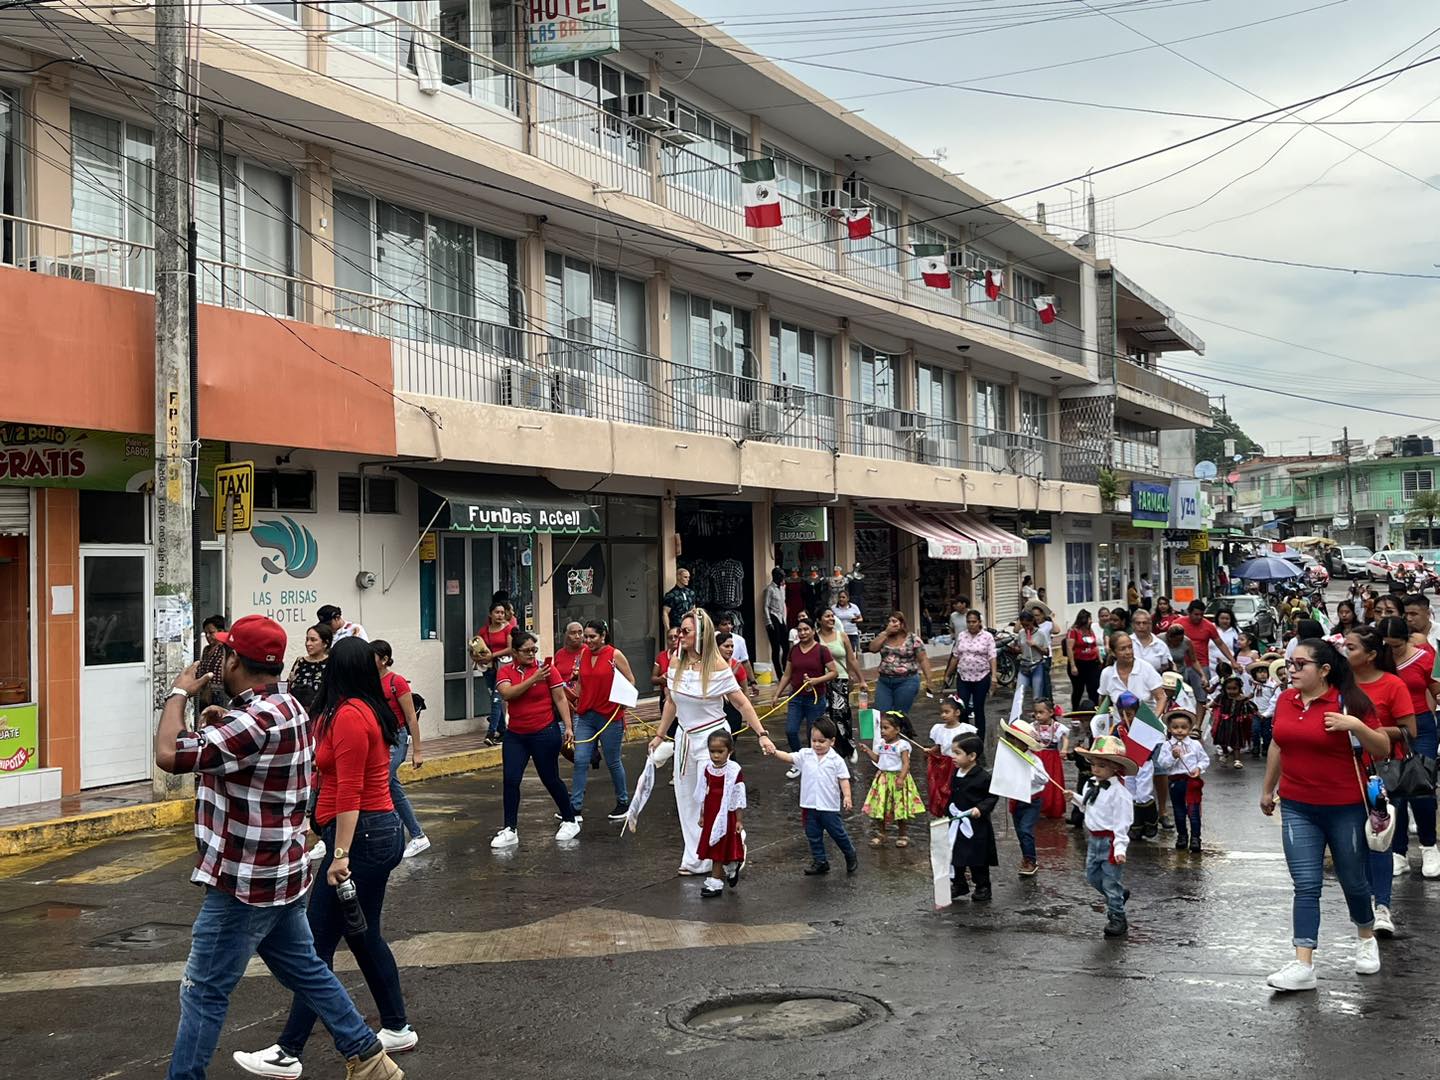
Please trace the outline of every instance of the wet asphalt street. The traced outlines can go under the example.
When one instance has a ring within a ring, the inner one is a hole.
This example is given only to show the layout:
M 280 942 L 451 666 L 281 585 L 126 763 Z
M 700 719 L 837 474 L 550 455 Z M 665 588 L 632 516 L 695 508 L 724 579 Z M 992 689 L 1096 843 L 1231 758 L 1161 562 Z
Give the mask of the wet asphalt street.
M 1213 773 L 1205 790 L 1205 854 L 1176 853 L 1170 835 L 1131 847 L 1131 935 L 1123 943 L 1102 939 L 1098 896 L 1084 883 L 1082 838 L 1062 822 L 1041 820 L 1039 875 L 1020 880 L 1014 835 L 1002 821 L 994 903 L 933 911 L 925 831 L 907 850 L 861 846 L 860 873 L 807 879 L 795 781 L 752 749 L 741 756 L 749 786 L 750 865 L 738 891 L 702 902 L 697 879 L 676 876 L 679 834 L 670 787 L 658 787 L 637 836 L 622 838 L 600 815 L 612 802 L 608 774 L 594 774 L 582 839 L 563 848 L 553 840 L 552 807 L 533 775 L 526 780 L 518 850 L 498 857 L 487 847 L 500 818 L 498 771 L 409 787 L 435 847 L 395 872 L 385 910 L 420 1048 L 398 1059 L 412 1078 L 730 1076 L 922 1077 L 1281 1076 L 1347 1077 L 1361 1070 L 1393 1078 L 1434 1076 L 1436 977 L 1433 961 L 1440 882 L 1396 881 L 1397 938 L 1383 944 L 1384 973 L 1363 980 L 1353 973 L 1353 934 L 1332 878 L 1324 896 L 1319 992 L 1281 998 L 1264 988 L 1264 976 L 1288 959 L 1290 884 L 1281 855 L 1279 825 L 1258 813 L 1259 766 Z M 180 831 L 123 838 L 70 854 L 0 859 L 2 1075 L 12 1080 L 162 1076 L 175 1026 L 178 977 L 201 892 L 187 882 L 190 841 Z M 884 1005 L 880 1020 L 845 1033 L 777 1042 L 706 1039 L 672 1027 L 677 1002 L 729 990 L 776 986 L 829 988 L 869 995 Z M 289 1005 L 285 993 L 263 972 L 241 981 L 210 1075 L 239 1077 L 229 1053 L 271 1044 Z M 306 1076 L 343 1076 L 343 1064 L 321 1032 L 307 1052 Z M 373 1023 L 375 1009 L 352 965 L 342 976 Z M 630 747 L 625 757 L 634 783 L 644 747 Z M 861 803 L 870 768 L 863 764 L 854 802 Z M 852 835 L 869 837 L 858 814 L 849 818 Z

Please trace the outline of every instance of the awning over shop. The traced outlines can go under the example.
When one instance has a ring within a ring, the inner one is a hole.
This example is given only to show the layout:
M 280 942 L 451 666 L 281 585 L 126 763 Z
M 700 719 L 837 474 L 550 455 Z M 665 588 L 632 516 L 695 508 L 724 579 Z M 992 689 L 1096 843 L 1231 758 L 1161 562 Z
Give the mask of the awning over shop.
M 399 469 L 399 473 L 447 502 L 450 514 L 450 528 L 457 531 L 492 533 L 554 533 L 577 534 L 598 533 L 601 529 L 598 510 L 580 497 L 563 492 L 539 477 L 502 477 L 437 470 Z
M 1028 545 L 1025 540 L 967 513 L 934 509 L 918 509 L 911 506 L 891 504 L 867 505 L 867 510 L 882 520 L 927 541 L 930 558 L 960 560 L 1024 557 L 1028 554 Z

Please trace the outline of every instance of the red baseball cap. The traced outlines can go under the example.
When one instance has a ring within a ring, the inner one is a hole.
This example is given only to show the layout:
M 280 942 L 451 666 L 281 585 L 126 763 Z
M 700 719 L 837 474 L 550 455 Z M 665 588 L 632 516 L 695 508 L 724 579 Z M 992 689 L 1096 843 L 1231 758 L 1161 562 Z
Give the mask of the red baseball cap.
M 228 632 L 219 632 L 214 636 L 218 642 L 229 647 L 238 655 L 252 661 L 269 664 L 283 663 L 287 645 L 286 631 L 274 620 L 262 615 L 249 615 L 236 620 Z

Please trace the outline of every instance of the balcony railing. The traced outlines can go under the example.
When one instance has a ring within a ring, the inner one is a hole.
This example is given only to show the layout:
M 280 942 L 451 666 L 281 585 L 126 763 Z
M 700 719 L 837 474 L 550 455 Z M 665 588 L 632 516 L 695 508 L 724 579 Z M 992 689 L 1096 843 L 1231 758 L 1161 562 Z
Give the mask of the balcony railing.
M 1120 385 L 1173 406 L 1178 406 L 1194 413 L 1209 416 L 1209 395 L 1202 388 L 1159 372 L 1129 360 L 1117 358 L 1115 362 L 1117 380 Z
M 391 340 L 394 384 L 398 391 L 560 415 L 577 416 L 897 461 L 1040 478 L 1094 482 L 1100 454 L 1028 434 L 992 430 L 887 407 L 865 405 L 793 385 L 689 366 L 626 348 L 495 323 L 470 314 L 443 311 L 403 299 L 322 286 L 295 276 L 200 260 L 199 290 L 203 302 L 272 316 L 334 326 Z M 150 291 L 153 280 L 153 247 L 0 215 L 3 264 L 79 281 Z

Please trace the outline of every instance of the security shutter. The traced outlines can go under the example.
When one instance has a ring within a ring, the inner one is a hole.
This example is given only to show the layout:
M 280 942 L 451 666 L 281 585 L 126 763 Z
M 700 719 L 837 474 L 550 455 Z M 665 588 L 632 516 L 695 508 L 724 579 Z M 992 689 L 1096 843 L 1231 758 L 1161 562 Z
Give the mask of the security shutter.
M 1016 558 L 1003 558 L 997 560 L 991 571 L 991 584 L 995 625 L 1002 628 L 1017 619 L 1020 606 L 1019 592 L 1021 576 L 1024 560 Z
M 30 527 L 30 492 L 28 488 L 20 487 L 0 487 L 0 535 L 28 535 Z

